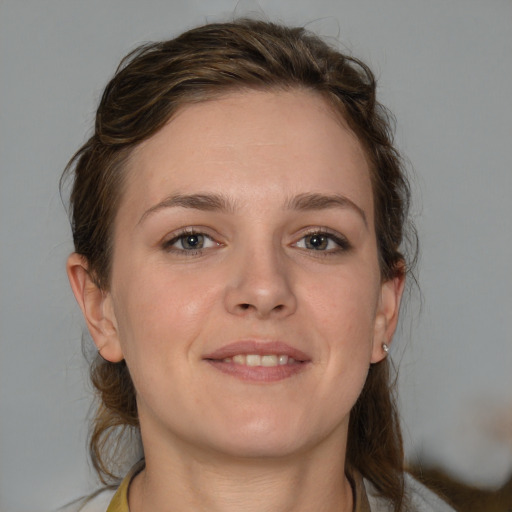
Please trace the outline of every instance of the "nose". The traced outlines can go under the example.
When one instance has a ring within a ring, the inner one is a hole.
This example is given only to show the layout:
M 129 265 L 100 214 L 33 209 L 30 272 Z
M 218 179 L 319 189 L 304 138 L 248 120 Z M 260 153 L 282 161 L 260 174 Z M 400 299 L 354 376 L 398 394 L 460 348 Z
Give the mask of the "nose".
M 241 316 L 253 315 L 258 318 L 283 318 L 295 313 L 297 306 L 297 300 L 293 288 L 293 278 L 291 270 L 285 259 L 274 247 L 263 248 L 257 250 L 248 250 L 237 256 L 236 262 L 231 260 L 228 281 L 226 285 L 225 304 L 229 313 Z

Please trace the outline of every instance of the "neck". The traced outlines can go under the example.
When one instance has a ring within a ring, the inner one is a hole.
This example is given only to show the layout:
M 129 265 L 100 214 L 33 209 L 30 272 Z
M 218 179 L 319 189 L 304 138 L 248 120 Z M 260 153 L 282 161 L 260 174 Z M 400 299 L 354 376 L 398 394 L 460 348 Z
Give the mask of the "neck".
M 133 480 L 129 494 L 130 512 L 185 512 L 193 511 L 224 512 L 260 512 L 264 511 L 281 512 L 304 512 L 314 510 L 318 512 L 352 512 L 353 501 L 352 490 L 345 473 L 343 445 L 334 451 L 331 443 L 326 442 L 324 446 L 317 446 L 313 449 L 291 456 L 275 458 L 242 458 L 202 452 L 196 448 L 187 447 L 182 449 L 174 443 L 168 450 L 153 451 L 146 443 L 146 468 Z

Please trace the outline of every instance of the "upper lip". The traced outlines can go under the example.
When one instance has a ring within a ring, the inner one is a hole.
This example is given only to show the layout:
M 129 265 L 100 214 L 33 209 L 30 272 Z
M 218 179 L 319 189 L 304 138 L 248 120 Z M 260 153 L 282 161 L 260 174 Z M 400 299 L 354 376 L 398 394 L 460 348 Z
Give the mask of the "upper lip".
M 243 354 L 274 355 L 286 355 L 298 361 L 310 361 L 311 358 L 305 353 L 281 341 L 268 341 L 246 340 L 241 340 L 230 343 L 204 355 L 202 359 L 221 360 L 232 357 L 236 355 Z

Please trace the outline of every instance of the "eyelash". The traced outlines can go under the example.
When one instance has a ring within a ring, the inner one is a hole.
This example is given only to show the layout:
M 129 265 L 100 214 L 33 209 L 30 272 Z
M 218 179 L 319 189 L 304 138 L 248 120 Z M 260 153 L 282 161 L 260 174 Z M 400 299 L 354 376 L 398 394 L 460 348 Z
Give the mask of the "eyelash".
M 333 233 L 329 230 L 325 228 L 314 228 L 309 230 L 301 236 L 299 240 L 291 245 L 309 253 L 313 253 L 317 257 L 327 257 L 336 255 L 347 252 L 352 249 L 350 242 L 344 237 L 338 234 Z M 177 248 L 173 247 L 179 241 L 191 236 L 203 237 L 210 242 L 212 242 L 218 246 L 222 246 L 209 235 L 201 231 L 194 229 L 186 229 L 176 234 L 170 239 L 163 242 L 161 247 L 167 252 L 188 257 L 201 255 L 204 251 L 214 247 L 194 249 Z M 305 247 L 299 247 L 298 243 L 311 236 L 325 237 L 328 243 L 331 241 L 335 243 L 337 247 L 333 249 L 317 250 Z
M 217 242 L 210 236 L 203 232 L 193 229 L 186 229 L 176 234 L 170 239 L 163 242 L 162 247 L 166 252 L 189 257 L 190 256 L 197 256 L 202 254 L 206 250 L 210 248 L 210 247 L 205 248 L 193 249 L 188 250 L 183 248 L 182 249 L 173 247 L 173 245 L 180 241 L 180 239 L 183 240 L 187 237 L 194 236 L 201 237 L 220 246 L 221 244 Z
M 343 236 L 339 234 L 331 232 L 328 228 L 312 228 L 305 233 L 304 233 L 298 241 L 293 244 L 295 246 L 310 253 L 314 253 L 314 256 L 321 257 L 326 257 L 338 255 L 341 253 L 345 253 L 351 250 L 352 246 L 348 240 Z M 298 247 L 298 243 L 308 237 L 313 237 L 311 236 L 325 237 L 327 240 L 335 243 L 337 247 L 333 249 L 320 250 Z

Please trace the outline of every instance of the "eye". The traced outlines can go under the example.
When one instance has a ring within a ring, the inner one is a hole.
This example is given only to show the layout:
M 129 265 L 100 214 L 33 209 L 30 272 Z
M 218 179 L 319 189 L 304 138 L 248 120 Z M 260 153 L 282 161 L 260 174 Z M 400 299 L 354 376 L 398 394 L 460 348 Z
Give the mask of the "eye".
M 203 233 L 191 232 L 186 232 L 178 235 L 169 240 L 164 243 L 164 249 L 170 252 L 189 253 L 195 254 L 204 249 L 208 249 L 220 245 L 209 236 Z
M 331 253 L 346 251 L 350 248 L 350 244 L 344 237 L 320 231 L 315 231 L 304 236 L 294 245 L 299 248 L 308 250 Z

